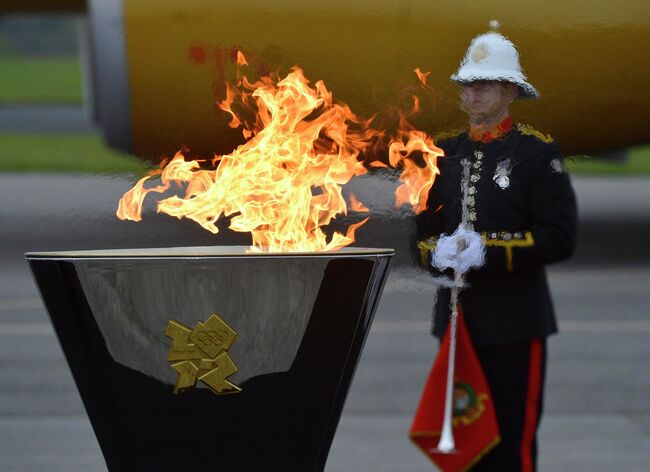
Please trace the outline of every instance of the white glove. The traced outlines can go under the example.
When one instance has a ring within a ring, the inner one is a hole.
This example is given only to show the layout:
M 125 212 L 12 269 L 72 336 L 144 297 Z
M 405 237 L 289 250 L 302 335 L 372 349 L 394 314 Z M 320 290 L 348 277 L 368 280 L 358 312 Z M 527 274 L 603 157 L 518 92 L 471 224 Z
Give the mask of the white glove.
M 457 272 L 464 273 L 471 268 L 481 267 L 485 261 L 485 244 L 480 234 L 466 229 L 461 224 L 451 236 L 443 236 L 438 240 L 435 252 L 432 255 L 432 266 L 439 270 L 444 270 L 450 268 Z

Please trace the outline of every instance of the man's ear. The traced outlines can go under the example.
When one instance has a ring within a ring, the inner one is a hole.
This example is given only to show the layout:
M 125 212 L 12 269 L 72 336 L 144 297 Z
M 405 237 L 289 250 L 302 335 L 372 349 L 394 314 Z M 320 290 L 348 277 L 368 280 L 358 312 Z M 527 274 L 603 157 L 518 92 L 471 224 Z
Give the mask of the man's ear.
M 507 83 L 506 86 L 506 93 L 508 98 L 512 101 L 516 100 L 519 94 L 519 87 L 515 84 L 511 83 Z

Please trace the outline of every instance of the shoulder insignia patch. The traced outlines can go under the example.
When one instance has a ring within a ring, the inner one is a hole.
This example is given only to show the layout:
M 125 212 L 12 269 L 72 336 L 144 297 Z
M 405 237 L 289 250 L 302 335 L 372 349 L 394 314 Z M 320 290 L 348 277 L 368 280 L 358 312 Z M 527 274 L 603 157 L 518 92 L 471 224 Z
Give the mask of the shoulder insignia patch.
M 523 135 L 528 135 L 533 136 L 543 142 L 548 144 L 554 142 L 553 138 L 549 135 L 546 135 L 529 125 L 523 124 L 518 122 L 516 125 L 517 130 Z
M 459 129 L 455 129 L 457 130 L 444 131 L 436 133 L 433 137 L 434 142 L 437 142 L 441 140 L 455 138 L 461 135 L 464 131 L 465 130 Z
M 565 173 L 565 169 L 562 161 L 558 158 L 555 158 L 550 161 L 550 166 L 553 172 L 558 173 Z

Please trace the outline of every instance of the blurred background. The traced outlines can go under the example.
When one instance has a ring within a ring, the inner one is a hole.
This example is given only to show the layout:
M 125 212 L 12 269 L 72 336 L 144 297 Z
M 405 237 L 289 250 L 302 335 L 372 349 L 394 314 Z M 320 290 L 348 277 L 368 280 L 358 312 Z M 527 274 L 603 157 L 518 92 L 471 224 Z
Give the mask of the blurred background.
M 106 470 L 72 379 L 24 260 L 25 251 L 129 247 L 247 243 L 241 235 L 226 234 L 220 240 L 192 223 L 154 214 L 153 206 L 145 207 L 145 220 L 138 224 L 119 222 L 114 215 L 119 197 L 150 168 L 146 160 L 106 146 L 105 129 L 98 125 L 88 18 L 73 2 L 63 2 L 70 6 L 49 14 L 22 11 L 0 12 L 0 316 L 0 452 L 3 470 Z M 550 339 L 546 410 L 541 430 L 540 471 L 645 471 L 650 460 L 650 368 L 650 145 L 636 143 L 633 147 L 567 157 L 578 198 L 581 228 L 577 254 L 571 261 L 549 268 L 562 334 Z M 425 276 L 412 267 L 406 250 L 410 227 L 407 217 L 392 215 L 377 218 L 359 232 L 359 245 L 396 247 L 397 256 L 332 449 L 327 470 L 430 471 L 431 465 L 407 440 L 406 432 L 438 345 L 428 335 L 433 289 Z M 370 205 L 391 194 L 392 181 L 357 182 L 358 195 Z M 465 48 L 471 36 L 461 41 Z

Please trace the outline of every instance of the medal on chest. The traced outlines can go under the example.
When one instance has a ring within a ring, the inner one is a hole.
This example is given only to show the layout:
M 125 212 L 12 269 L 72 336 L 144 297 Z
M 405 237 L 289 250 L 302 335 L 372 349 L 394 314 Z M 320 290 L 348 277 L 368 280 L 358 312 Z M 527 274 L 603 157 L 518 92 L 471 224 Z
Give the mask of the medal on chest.
M 493 180 L 499 188 L 503 189 L 507 189 L 510 185 L 510 174 L 513 167 L 513 162 L 508 158 L 501 161 L 497 162 L 495 172 L 493 176 Z

